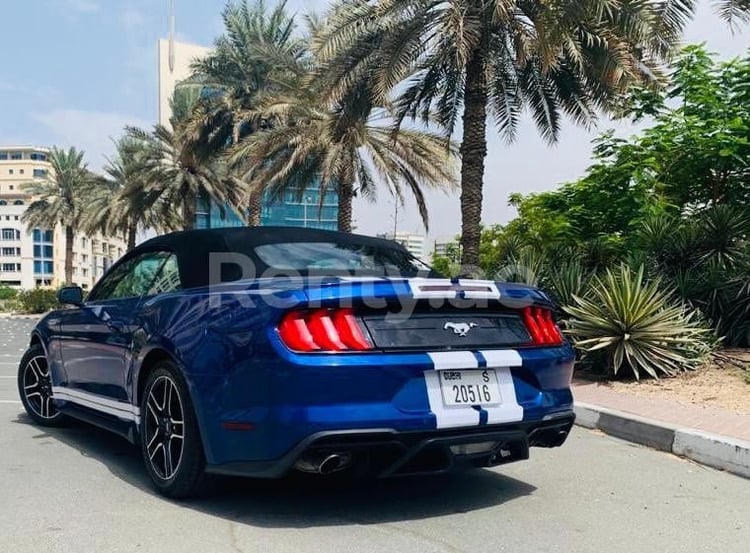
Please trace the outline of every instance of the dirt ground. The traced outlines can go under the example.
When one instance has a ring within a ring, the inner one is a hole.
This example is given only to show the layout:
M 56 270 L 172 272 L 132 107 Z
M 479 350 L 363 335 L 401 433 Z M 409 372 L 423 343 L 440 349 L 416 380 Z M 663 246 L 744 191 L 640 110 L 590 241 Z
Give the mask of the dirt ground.
M 743 414 L 750 414 L 750 384 L 748 380 L 750 373 L 730 363 L 720 361 L 712 363 L 696 371 L 690 371 L 673 378 L 663 378 L 659 380 L 623 381 L 613 381 L 606 384 L 616 391 L 648 397 L 662 397 L 682 404 L 719 407 Z M 725 350 L 720 353 L 719 359 L 726 356 L 750 369 L 750 350 Z

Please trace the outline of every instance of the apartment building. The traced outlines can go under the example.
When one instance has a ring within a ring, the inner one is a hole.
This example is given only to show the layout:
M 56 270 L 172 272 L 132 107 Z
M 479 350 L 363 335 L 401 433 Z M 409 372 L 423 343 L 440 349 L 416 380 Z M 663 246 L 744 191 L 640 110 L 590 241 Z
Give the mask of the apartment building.
M 401 244 L 414 256 L 424 261 L 424 251 L 425 235 L 420 234 L 405 232 L 389 233 L 377 234 L 378 237 L 395 241 Z
M 26 289 L 41 286 L 58 286 L 64 283 L 65 245 L 64 230 L 59 225 L 54 229 L 29 228 L 22 220 L 22 216 L 33 199 L 23 186 L 35 179 L 45 179 L 51 169 L 48 159 L 49 149 L 27 146 L 0 146 L 0 285 Z M 73 282 L 86 289 L 90 288 L 109 266 L 125 252 L 124 240 L 99 235 L 91 236 L 80 234 L 75 237 L 73 263 Z

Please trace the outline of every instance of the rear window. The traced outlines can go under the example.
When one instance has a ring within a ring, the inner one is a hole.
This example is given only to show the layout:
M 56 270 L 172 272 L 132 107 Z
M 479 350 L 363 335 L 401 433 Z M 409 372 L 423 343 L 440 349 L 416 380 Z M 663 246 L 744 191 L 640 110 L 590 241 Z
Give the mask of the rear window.
M 410 276 L 424 275 L 431 272 L 430 267 L 420 261 L 404 250 L 377 246 L 347 243 L 323 242 L 282 242 L 262 245 L 255 247 L 255 253 L 261 261 L 273 269 L 299 273 L 305 275 L 323 275 Z

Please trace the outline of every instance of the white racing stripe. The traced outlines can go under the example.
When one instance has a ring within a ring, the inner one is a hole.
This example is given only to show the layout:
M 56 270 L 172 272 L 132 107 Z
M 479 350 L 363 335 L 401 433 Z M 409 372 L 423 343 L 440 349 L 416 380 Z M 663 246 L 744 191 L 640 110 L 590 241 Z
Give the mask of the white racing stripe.
M 436 417 L 436 425 L 438 429 L 472 426 L 479 426 L 481 413 L 470 406 L 446 406 L 442 394 L 439 371 L 450 370 L 479 369 L 479 358 L 471 351 L 453 351 L 449 352 L 428 352 L 435 369 L 424 372 L 424 376 L 430 409 Z M 497 424 L 522 421 L 523 417 L 523 408 L 518 404 L 510 368 L 522 366 L 521 354 L 514 350 L 488 350 L 479 352 L 487 362 L 487 369 L 495 371 L 502 403 L 497 406 L 487 406 L 482 409 L 488 413 L 487 424 Z
M 519 353 L 515 350 L 488 350 L 479 352 L 487 362 L 487 366 L 491 368 L 506 367 L 518 367 L 522 365 L 522 359 Z
M 459 285 L 463 287 L 478 288 L 486 288 L 483 290 L 465 290 L 463 293 L 463 297 L 467 299 L 499 299 L 501 295 L 494 281 L 463 279 L 459 279 Z
M 445 352 L 434 352 L 428 353 L 433 362 L 434 370 L 457 369 L 467 369 L 478 368 L 479 365 L 476 357 L 471 351 L 447 351 Z
M 449 279 L 412 278 L 407 281 L 414 299 L 447 298 L 451 299 L 457 297 L 457 292 L 452 288 L 454 283 Z M 441 290 L 435 288 L 447 288 Z
M 140 409 L 130 404 L 109 399 L 98 395 L 71 389 L 64 387 L 52 387 L 53 398 L 68 401 L 95 410 L 118 417 L 120 419 L 140 422 Z
M 436 425 L 438 429 L 471 426 L 478 426 L 480 421 L 480 412 L 469 406 L 445 406 L 440 385 L 440 375 L 438 371 L 449 369 L 476 369 L 479 365 L 477 358 L 473 353 L 466 351 L 458 351 L 456 352 L 436 352 L 428 353 L 433 362 L 435 370 L 425 371 L 424 375 L 430 409 L 436 417 Z
M 492 281 L 482 280 L 460 279 L 457 284 L 449 279 L 425 278 L 410 278 L 408 282 L 413 298 L 418 299 L 429 299 L 433 298 L 452 299 L 458 298 L 460 293 L 464 299 L 499 299 L 501 295 L 496 283 Z M 462 287 L 471 288 L 467 290 L 461 290 Z
M 497 424 L 522 421 L 524 412 L 522 408 L 517 401 L 512 375 L 510 369 L 512 367 L 519 367 L 523 364 L 520 354 L 514 350 L 493 350 L 480 352 L 487 362 L 488 369 L 494 369 L 500 389 L 502 403 L 497 406 L 483 407 L 488 414 L 487 424 Z

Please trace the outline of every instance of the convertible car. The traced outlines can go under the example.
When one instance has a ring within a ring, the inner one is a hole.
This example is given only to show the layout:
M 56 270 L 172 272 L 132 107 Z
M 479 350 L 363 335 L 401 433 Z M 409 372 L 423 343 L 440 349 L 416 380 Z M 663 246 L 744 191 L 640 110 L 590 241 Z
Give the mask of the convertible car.
M 570 383 L 575 355 L 554 321 L 554 303 L 540 290 L 522 285 L 479 280 L 441 278 L 393 241 L 327 231 L 263 227 L 188 231 L 158 237 L 143 243 L 113 265 L 85 298 L 80 287 L 62 288 L 58 300 L 67 307 L 48 314 L 35 326 L 18 371 L 18 390 L 29 417 L 42 426 L 59 426 L 71 416 L 110 430 L 140 446 L 147 471 L 159 493 L 177 498 L 197 493 L 212 473 L 277 479 L 294 470 L 325 476 L 337 472 L 359 477 L 384 477 L 443 472 L 462 467 L 488 467 L 528 458 L 530 446 L 555 447 L 564 443 L 574 421 Z

